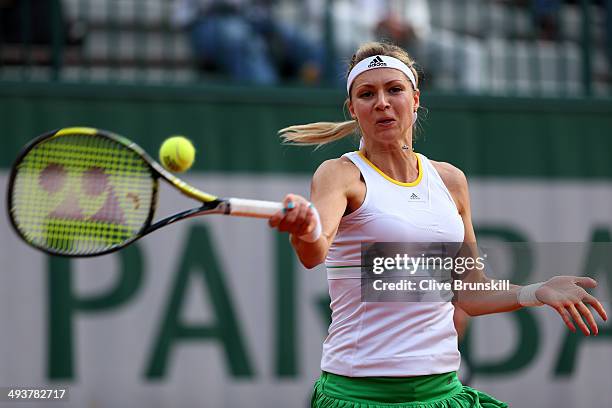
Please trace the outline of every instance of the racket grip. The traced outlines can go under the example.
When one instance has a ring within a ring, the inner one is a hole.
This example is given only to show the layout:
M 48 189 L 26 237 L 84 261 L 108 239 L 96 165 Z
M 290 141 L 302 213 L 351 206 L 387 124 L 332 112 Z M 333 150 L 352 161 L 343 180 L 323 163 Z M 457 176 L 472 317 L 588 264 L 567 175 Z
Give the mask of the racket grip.
M 240 216 L 260 218 L 270 218 L 277 212 L 283 208 L 283 203 L 278 202 L 234 198 L 229 198 L 230 210 L 229 215 L 236 216 Z

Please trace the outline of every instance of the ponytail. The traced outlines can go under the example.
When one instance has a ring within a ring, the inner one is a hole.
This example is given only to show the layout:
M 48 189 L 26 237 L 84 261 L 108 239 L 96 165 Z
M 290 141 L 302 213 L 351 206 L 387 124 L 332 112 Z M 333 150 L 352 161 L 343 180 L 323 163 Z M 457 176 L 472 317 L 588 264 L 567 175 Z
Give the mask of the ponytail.
M 279 134 L 284 143 L 298 145 L 317 145 L 317 148 L 321 146 L 341 139 L 351 134 L 356 134 L 358 130 L 358 126 L 355 120 L 340 122 L 319 122 L 302 125 L 295 125 L 280 130 Z

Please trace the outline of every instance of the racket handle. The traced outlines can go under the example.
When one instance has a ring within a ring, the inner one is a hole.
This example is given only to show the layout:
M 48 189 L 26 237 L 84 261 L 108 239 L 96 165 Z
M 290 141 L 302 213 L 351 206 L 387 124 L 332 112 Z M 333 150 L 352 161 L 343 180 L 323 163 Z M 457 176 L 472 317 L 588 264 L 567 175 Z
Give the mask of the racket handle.
M 275 202 L 247 199 L 231 198 L 229 199 L 230 209 L 229 215 L 262 218 L 270 218 L 277 212 L 283 208 L 282 202 Z
M 256 200 L 233 198 L 229 198 L 229 215 L 236 216 L 241 216 L 261 218 L 271 218 L 274 214 L 283 209 L 283 204 L 279 202 L 275 202 Z M 307 234 L 301 236 L 298 238 L 309 243 L 316 242 L 322 234 L 322 227 L 319 214 L 315 207 L 314 208 L 311 203 L 312 210 L 314 214 L 316 223 L 314 230 Z

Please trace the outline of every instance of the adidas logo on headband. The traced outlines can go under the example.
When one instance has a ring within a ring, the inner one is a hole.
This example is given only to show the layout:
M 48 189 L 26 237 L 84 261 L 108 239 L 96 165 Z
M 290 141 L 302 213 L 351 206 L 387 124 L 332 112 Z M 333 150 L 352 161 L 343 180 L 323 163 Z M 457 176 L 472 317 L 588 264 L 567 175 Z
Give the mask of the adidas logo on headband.
M 387 65 L 382 59 L 380 56 L 377 56 L 369 63 L 368 68 L 380 67 L 387 66 Z
M 366 58 L 357 63 L 350 71 L 347 80 L 347 94 L 350 95 L 351 85 L 357 76 L 366 71 L 379 68 L 389 68 L 398 70 L 404 73 L 411 82 L 413 89 L 417 90 L 417 81 L 415 75 L 409 67 L 405 63 L 398 59 L 391 56 L 385 56 L 384 61 L 381 55 L 377 55 L 370 58 Z

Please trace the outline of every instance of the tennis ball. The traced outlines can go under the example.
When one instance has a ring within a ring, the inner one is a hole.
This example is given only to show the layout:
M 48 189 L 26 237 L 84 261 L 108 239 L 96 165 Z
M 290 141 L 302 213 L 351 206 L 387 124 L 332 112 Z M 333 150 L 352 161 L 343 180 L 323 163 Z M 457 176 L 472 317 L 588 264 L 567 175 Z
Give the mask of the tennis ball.
M 183 136 L 172 136 L 163 142 L 159 152 L 159 157 L 162 164 L 165 168 L 173 172 L 183 172 L 189 169 L 193 164 L 195 157 L 195 149 L 191 141 Z

